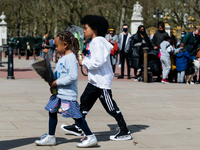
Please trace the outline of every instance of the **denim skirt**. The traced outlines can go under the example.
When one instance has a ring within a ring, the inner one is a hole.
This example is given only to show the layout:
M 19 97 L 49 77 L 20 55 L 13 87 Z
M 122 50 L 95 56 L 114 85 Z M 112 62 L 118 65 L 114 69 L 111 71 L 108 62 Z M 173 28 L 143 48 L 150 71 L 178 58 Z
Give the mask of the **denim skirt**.
M 79 105 L 77 101 L 73 101 L 61 99 L 59 98 L 54 94 L 49 98 L 49 101 L 46 106 L 45 109 L 50 112 L 53 113 L 58 113 L 62 114 L 63 117 L 70 118 L 77 118 L 77 119 L 82 117 L 82 115 L 79 109 Z

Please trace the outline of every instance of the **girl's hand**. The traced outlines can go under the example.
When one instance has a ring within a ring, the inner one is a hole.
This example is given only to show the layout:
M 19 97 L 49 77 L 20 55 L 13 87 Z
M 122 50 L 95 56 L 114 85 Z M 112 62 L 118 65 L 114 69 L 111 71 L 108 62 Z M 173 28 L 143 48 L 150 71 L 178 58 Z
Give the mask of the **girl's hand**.
M 56 80 L 54 80 L 54 81 L 49 83 L 50 87 L 52 88 L 57 87 Z
M 50 88 L 51 95 L 52 94 L 54 94 L 54 92 L 52 88 Z

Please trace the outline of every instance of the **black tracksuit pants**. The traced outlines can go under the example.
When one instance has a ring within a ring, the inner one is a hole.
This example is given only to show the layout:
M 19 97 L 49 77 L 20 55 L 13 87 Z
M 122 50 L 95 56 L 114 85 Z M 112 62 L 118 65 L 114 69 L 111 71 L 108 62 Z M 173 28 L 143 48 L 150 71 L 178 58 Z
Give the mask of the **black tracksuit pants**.
M 93 106 L 97 99 L 99 98 L 104 108 L 107 112 L 109 114 L 113 117 L 114 117 L 117 122 L 120 129 L 126 132 L 128 132 L 128 130 L 124 119 L 121 112 L 120 111 L 116 103 L 112 98 L 112 94 L 111 89 L 101 89 L 96 87 L 89 83 L 88 83 L 85 89 L 85 90 L 81 96 L 80 106 L 80 110 L 84 118 Z

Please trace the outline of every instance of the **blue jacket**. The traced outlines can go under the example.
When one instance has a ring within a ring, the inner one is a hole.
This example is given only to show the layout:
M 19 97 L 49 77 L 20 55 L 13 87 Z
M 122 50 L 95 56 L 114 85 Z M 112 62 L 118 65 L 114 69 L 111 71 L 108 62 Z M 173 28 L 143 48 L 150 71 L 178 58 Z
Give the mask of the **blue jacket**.
M 181 49 L 179 49 L 183 51 L 181 51 L 176 54 L 175 53 L 176 63 L 176 69 L 178 72 L 181 71 L 185 71 L 187 69 L 188 65 L 188 61 L 193 61 L 193 60 L 189 53 L 188 52 L 188 51 Z

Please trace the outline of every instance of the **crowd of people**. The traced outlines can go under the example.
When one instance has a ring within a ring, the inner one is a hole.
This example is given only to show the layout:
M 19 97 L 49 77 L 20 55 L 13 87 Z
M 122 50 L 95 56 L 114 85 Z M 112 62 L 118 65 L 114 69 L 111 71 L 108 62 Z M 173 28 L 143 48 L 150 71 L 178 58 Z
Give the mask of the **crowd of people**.
M 110 53 L 110 59 L 113 72 L 113 75 L 116 76 L 116 65 L 121 69 L 120 74 L 117 79 L 124 79 L 125 61 L 127 68 L 127 79 L 131 79 L 133 74 L 133 81 L 143 81 L 143 47 L 148 47 L 149 50 L 148 55 L 148 71 L 152 72 L 155 81 L 165 83 L 175 82 L 176 83 L 182 83 L 199 84 L 199 76 L 197 79 L 197 75 L 200 75 L 198 66 L 193 65 L 195 60 L 200 60 L 200 29 L 198 28 L 191 32 L 186 33 L 185 31 L 181 31 L 181 37 L 178 41 L 174 35 L 169 36 L 165 29 L 165 25 L 161 20 L 158 24 L 158 29 L 155 34 L 148 37 L 144 25 L 139 25 L 136 33 L 132 35 L 129 32 L 129 28 L 128 24 L 123 24 L 122 29 L 123 31 L 119 35 L 115 34 L 115 27 L 109 27 L 109 33 L 105 35 L 105 39 L 113 45 L 113 48 Z M 49 38 L 49 34 L 44 34 L 43 39 L 42 50 L 40 51 L 40 55 L 43 59 L 48 52 L 50 60 L 56 62 L 61 57 L 55 50 L 54 38 Z M 85 43 L 83 47 L 84 50 L 81 52 L 88 53 L 89 48 L 89 44 L 91 41 L 91 39 L 85 39 Z M 28 60 L 31 52 L 31 47 L 28 41 L 25 48 L 26 56 Z M 17 48 L 22 47 L 20 42 L 18 39 L 17 44 Z M 192 76 L 193 79 L 188 81 L 187 80 L 188 75 Z M 131 73 L 131 68 L 133 69 L 133 73 Z
M 193 83 L 197 84 L 200 82 L 197 80 L 198 66 L 193 62 L 200 58 L 200 35 L 200 29 L 198 28 L 191 32 L 186 33 L 185 31 L 181 31 L 181 39 L 177 40 L 174 35 L 169 36 L 169 35 L 165 30 L 165 24 L 161 20 L 158 24 L 158 29 L 154 35 L 149 38 L 147 34 L 144 26 L 140 25 L 136 33 L 132 35 L 129 32 L 129 27 L 126 23 L 122 26 L 123 32 L 119 34 L 119 36 L 115 34 L 115 29 L 110 27 L 109 32 L 105 37 L 117 50 L 111 53 L 110 57 L 114 75 L 115 77 L 115 68 L 119 59 L 118 65 L 121 69 L 121 75 L 116 78 L 120 79 L 124 79 L 124 65 L 126 61 L 127 67 L 127 79 L 131 79 L 130 71 L 132 67 L 134 69 L 134 73 L 133 77 L 134 81 L 141 81 L 143 78 L 142 74 L 143 70 L 143 47 L 148 47 L 149 51 L 148 53 L 149 55 L 148 70 L 152 72 L 154 77 L 157 82 L 167 83 L 171 82 L 180 83 L 187 83 L 186 79 L 188 75 L 192 76 L 194 78 L 188 83 L 193 84 Z M 115 43 L 118 43 L 117 48 L 116 48 Z M 154 58 L 150 57 L 150 55 L 154 55 Z

